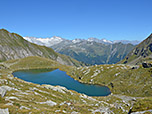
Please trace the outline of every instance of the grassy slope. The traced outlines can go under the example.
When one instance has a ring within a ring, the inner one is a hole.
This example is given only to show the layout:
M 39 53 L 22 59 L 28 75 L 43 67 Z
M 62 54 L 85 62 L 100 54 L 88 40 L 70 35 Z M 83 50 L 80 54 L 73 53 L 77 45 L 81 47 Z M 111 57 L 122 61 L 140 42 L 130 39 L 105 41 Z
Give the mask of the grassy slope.
M 133 111 L 140 111 L 152 109 L 152 80 L 151 82 L 152 77 L 151 68 L 145 69 L 140 66 L 140 68 L 138 69 L 131 69 L 131 67 L 126 65 L 98 65 L 96 66 L 86 67 L 82 67 L 76 68 L 72 70 L 69 72 L 67 73 L 77 80 L 83 83 L 97 84 L 101 85 L 105 85 L 109 87 L 111 89 L 112 93 L 117 94 L 125 95 L 129 96 L 140 97 L 140 99 L 136 101 L 133 107 Z M 79 78 L 80 76 L 81 78 L 81 79 Z M 113 88 L 112 86 L 113 84 Z
M 103 109 L 103 107 L 107 107 L 115 113 L 126 114 L 129 109 L 132 105 L 133 102 L 135 102 L 134 104 L 133 111 L 139 111 L 152 109 L 151 100 L 151 95 L 152 91 L 151 86 L 151 80 L 149 69 L 145 69 L 141 68 L 133 70 L 130 70 L 130 66 L 122 65 L 97 65 L 89 67 L 73 67 L 62 65 L 56 62 L 49 59 L 38 57 L 27 57 L 27 58 L 15 60 L 12 60 L 1 63 L 1 67 L 2 65 L 8 68 L 0 71 L 1 75 L 0 76 L 1 79 L 5 79 L 8 81 L 0 84 L 1 85 L 8 85 L 17 88 L 23 92 L 30 91 L 30 95 L 22 95 L 22 97 L 13 94 L 13 93 L 20 94 L 14 90 L 7 93 L 6 97 L 2 98 L 0 104 L 0 108 L 9 108 L 12 113 L 16 113 L 16 110 L 21 113 L 25 112 L 26 113 L 30 111 L 37 113 L 40 113 L 41 110 L 47 113 L 52 112 L 52 113 L 58 110 L 62 111 L 65 110 L 69 112 L 74 111 L 70 107 L 74 107 L 75 111 L 82 113 L 91 113 L 90 109 L 91 110 Z M 111 95 L 107 97 L 89 97 L 97 100 L 88 100 L 88 98 L 80 98 L 81 94 L 79 94 L 73 91 L 66 91 L 66 93 L 62 93 L 52 90 L 41 87 L 35 84 L 29 83 L 25 83 L 24 81 L 15 78 L 11 79 L 7 76 L 14 71 L 24 69 L 40 69 L 43 68 L 59 68 L 60 70 L 67 71 L 67 73 L 75 79 L 85 83 L 90 83 L 94 84 L 107 85 L 111 90 L 114 95 Z M 33 101 L 42 102 L 46 101 L 46 99 L 54 101 L 58 104 L 52 108 L 50 106 L 37 104 Z M 15 100 L 12 106 L 4 105 L 9 102 L 4 99 L 9 96 L 14 96 L 24 100 L 22 101 Z M 35 87 L 39 89 L 50 93 L 49 95 L 36 90 L 40 95 L 35 95 L 32 90 L 29 90 L 29 88 L 33 88 Z M 126 101 L 127 97 L 123 97 L 123 95 L 132 96 L 136 97 L 136 101 L 132 101 L 133 98 L 130 97 L 130 100 Z M 26 110 L 20 109 L 21 105 L 32 108 L 30 110 Z M 64 101 L 73 103 L 69 106 L 65 104 L 61 106 L 59 104 L 64 102 Z M 117 107 L 119 104 L 123 109 L 126 109 L 124 113 L 121 108 Z M 111 87 L 110 83 L 113 83 L 114 88 Z M 36 106 L 39 110 L 34 109 Z M 83 101 L 84 100 L 88 103 L 84 103 Z M 26 99 L 28 102 L 23 101 Z M 71 92 L 74 94 L 72 96 Z M 78 78 L 81 77 L 81 80 Z
M 40 46 L 29 42 L 25 40 L 19 35 L 15 33 L 11 33 L 4 29 L 0 29 L 0 61 L 3 61 L 12 59 L 23 58 L 29 56 L 38 56 L 47 58 L 63 63 L 61 64 L 72 65 L 78 66 L 82 64 L 76 60 L 73 59 L 67 56 L 57 53 L 52 49 L 44 46 Z
M 81 82 L 86 83 L 97 84 L 101 85 L 105 85 L 109 87 L 113 93 L 118 94 L 122 94 L 126 95 L 139 97 L 143 97 L 147 96 L 147 97 L 151 96 L 152 91 L 151 86 L 152 85 L 151 78 L 151 69 L 145 69 L 141 67 L 138 69 L 131 69 L 131 67 L 126 65 L 96 65 L 98 66 L 82 67 L 76 68 L 72 70 L 69 73 L 67 70 L 67 73 L 73 77 Z M 112 89 L 112 85 L 114 86 Z
M 125 114 L 129 109 L 130 108 L 124 104 L 122 99 L 111 95 L 107 97 L 88 97 L 84 95 L 82 95 L 74 91 L 69 91 L 65 89 L 62 89 L 63 92 L 58 91 L 54 89 L 48 89 L 44 86 L 41 86 L 37 84 L 34 84 L 26 82 L 20 79 L 14 78 L 13 77 L 11 73 L 14 71 L 24 69 L 30 69 L 51 68 L 59 68 L 66 71 L 70 69 L 71 67 L 63 65 L 49 59 L 38 57 L 29 57 L 21 59 L 13 60 L 12 60 L 1 63 L 0 64 L 1 68 L 3 65 L 4 69 L 0 69 L 0 82 L 1 80 L 0 86 L 8 86 L 14 88 L 14 90 L 8 91 L 6 95 L 2 99 L 0 96 L 0 108 L 4 109 L 9 107 L 9 111 L 13 114 L 17 113 L 21 114 L 30 112 L 39 114 L 40 113 L 68 113 L 76 112 L 83 113 L 88 113 L 97 112 L 106 108 L 110 111 L 115 113 L 119 112 L 123 114 Z M 57 103 L 54 107 L 50 106 L 46 104 L 40 104 L 37 102 L 43 102 L 47 101 L 50 100 Z M 124 113 L 122 110 L 114 106 L 118 106 L 116 105 L 119 104 L 125 109 Z M 18 99 L 13 99 L 7 100 L 5 100 L 11 97 L 15 97 Z M 28 108 L 24 108 L 22 110 L 22 105 Z M 7 103 L 9 103 L 12 105 L 7 105 Z M 72 69 L 74 68 L 76 67 L 72 67 Z M 115 102 L 120 102 L 118 103 Z

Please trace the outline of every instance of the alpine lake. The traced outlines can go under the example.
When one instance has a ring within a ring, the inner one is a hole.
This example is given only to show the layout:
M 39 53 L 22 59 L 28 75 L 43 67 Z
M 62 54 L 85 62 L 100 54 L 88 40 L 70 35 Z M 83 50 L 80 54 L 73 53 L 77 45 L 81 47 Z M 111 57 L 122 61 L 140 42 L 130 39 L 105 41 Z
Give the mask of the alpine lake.
M 60 85 L 58 86 L 62 86 L 68 89 L 69 90 L 73 90 L 79 93 L 85 94 L 89 96 L 107 96 L 112 93 L 111 92 L 109 88 L 105 86 L 94 85 L 81 83 L 76 80 L 75 80 L 66 74 L 67 73 L 58 69 L 37 69 L 35 70 L 25 70 L 13 72 L 14 77 L 16 77 L 28 82 L 32 82 L 33 83 L 42 85 L 43 84 L 47 84 L 55 86 Z

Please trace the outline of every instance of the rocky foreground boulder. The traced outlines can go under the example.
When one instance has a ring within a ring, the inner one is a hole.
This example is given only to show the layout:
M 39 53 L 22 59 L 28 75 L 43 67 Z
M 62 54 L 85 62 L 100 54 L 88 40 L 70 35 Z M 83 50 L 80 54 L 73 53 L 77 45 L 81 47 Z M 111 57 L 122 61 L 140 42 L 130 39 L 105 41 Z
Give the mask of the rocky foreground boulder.
M 152 64 L 151 63 L 147 63 L 146 62 L 142 63 L 143 68 L 151 68 L 152 66 Z
M 4 109 L 0 109 L 0 114 L 9 114 L 9 112 L 8 108 Z

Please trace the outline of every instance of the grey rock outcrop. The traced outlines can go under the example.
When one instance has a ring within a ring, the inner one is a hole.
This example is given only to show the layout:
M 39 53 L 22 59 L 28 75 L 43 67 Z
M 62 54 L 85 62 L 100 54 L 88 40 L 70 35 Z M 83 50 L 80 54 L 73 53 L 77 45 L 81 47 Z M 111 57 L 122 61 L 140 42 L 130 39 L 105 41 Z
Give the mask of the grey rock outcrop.
M 38 102 L 36 103 L 42 104 L 46 104 L 50 106 L 58 105 L 57 104 L 57 103 L 50 100 L 49 101 L 43 102 Z
M 12 89 L 12 88 L 8 86 L 1 86 L 0 89 L 0 93 L 1 97 L 4 97 L 7 91 L 13 90 Z
M 9 114 L 9 112 L 8 108 L 6 109 L 0 109 L 0 114 Z

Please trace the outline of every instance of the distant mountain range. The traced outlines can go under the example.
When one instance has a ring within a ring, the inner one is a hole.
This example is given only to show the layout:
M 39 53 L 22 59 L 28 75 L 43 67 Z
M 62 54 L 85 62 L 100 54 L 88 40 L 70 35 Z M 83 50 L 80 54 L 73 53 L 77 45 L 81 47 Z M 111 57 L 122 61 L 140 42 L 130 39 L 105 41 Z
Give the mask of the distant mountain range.
M 54 36 L 50 38 L 43 38 L 29 37 L 22 37 L 25 39 L 29 41 L 30 42 L 40 45 L 44 45 L 48 47 L 50 47 L 57 44 L 62 42 L 63 41 L 71 42 L 76 43 L 84 41 L 93 42 L 101 43 L 106 44 L 113 44 L 121 42 L 121 43 L 126 44 L 130 44 L 128 43 L 135 45 L 139 44 L 141 42 L 136 40 L 131 41 L 127 40 L 116 40 L 112 41 L 104 39 L 91 38 L 85 39 L 80 39 L 68 40 L 60 37 Z
M 123 59 L 123 58 L 136 46 L 134 45 L 139 43 L 139 41 L 129 41 L 125 40 L 115 41 L 110 41 L 105 39 L 89 38 L 85 40 L 86 39 L 81 39 L 67 40 L 60 37 L 57 37 L 55 36 L 51 38 L 41 38 L 29 37 L 25 37 L 23 38 L 33 43 L 35 43 L 41 45 L 45 45 L 45 46 L 53 48 L 56 52 L 67 55 L 79 61 L 81 61 L 88 64 L 109 64 L 116 63 Z
M 57 61 L 62 64 L 70 65 L 74 65 L 78 66 L 83 64 L 77 61 L 80 61 L 89 64 L 111 64 L 119 62 L 119 63 L 132 64 L 137 64 L 141 63 L 145 61 L 152 61 L 152 34 L 146 39 L 139 44 L 139 41 L 129 41 L 125 40 L 115 41 L 110 41 L 105 39 L 89 38 L 85 40 L 81 39 L 67 40 L 60 37 L 55 36 L 51 38 L 47 38 L 23 37 L 15 33 L 11 33 L 4 29 L 0 29 L 0 61 L 22 58 L 30 56 L 38 56 L 52 59 L 53 60 Z
M 26 57 L 31 56 L 38 56 L 48 58 L 57 61 L 61 64 L 70 65 L 80 66 L 81 63 L 74 59 L 68 56 L 57 53 L 52 49 L 45 46 L 41 46 L 36 44 L 31 43 L 23 38 L 23 37 L 15 33 L 11 33 L 8 31 L 4 29 L 0 29 L 0 61 L 4 61 L 13 59 L 17 59 Z

